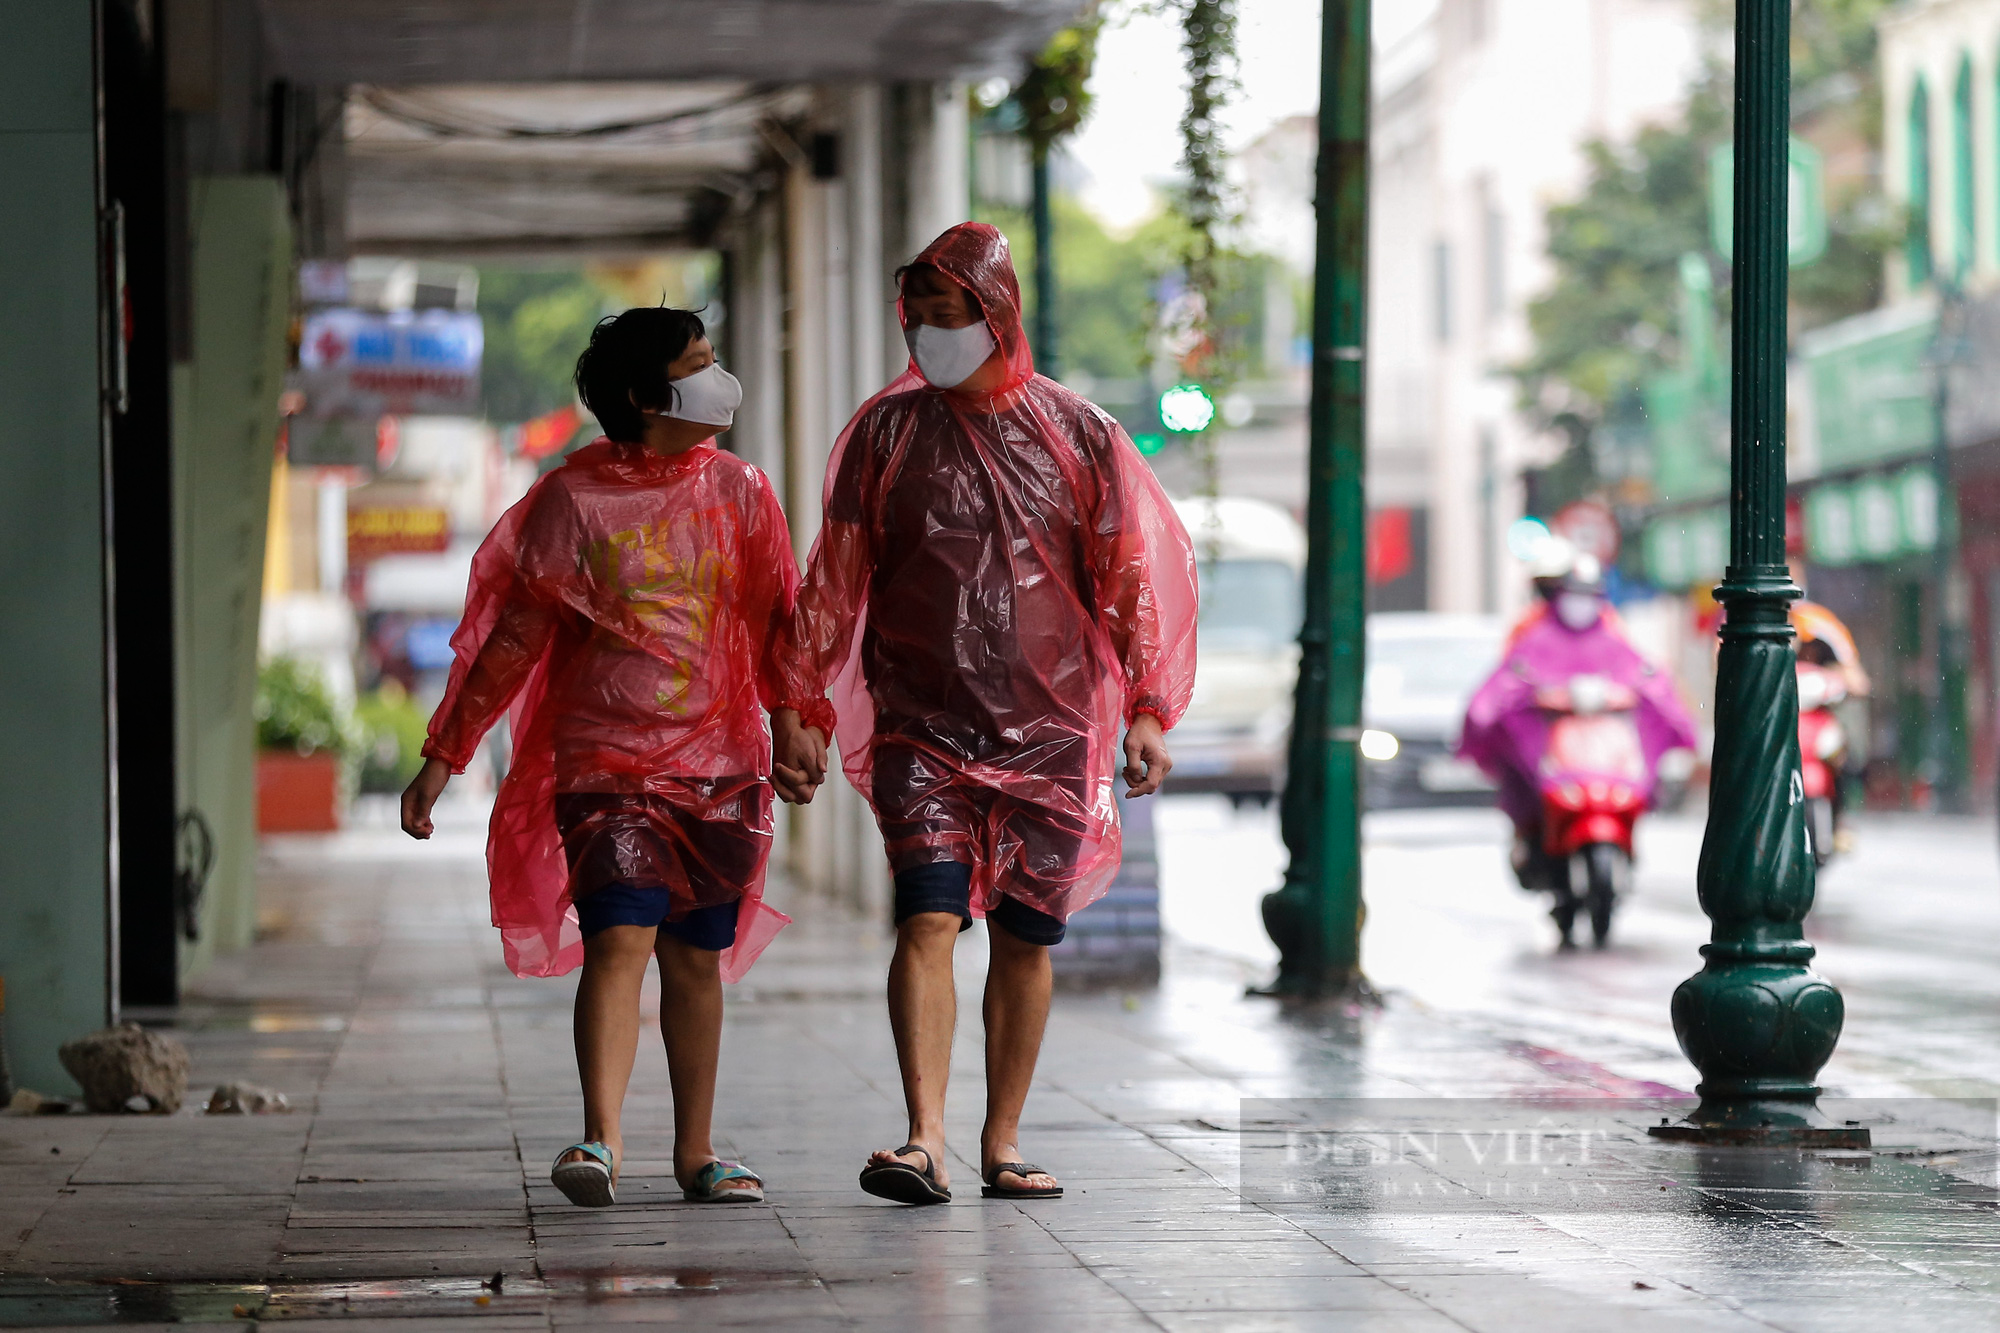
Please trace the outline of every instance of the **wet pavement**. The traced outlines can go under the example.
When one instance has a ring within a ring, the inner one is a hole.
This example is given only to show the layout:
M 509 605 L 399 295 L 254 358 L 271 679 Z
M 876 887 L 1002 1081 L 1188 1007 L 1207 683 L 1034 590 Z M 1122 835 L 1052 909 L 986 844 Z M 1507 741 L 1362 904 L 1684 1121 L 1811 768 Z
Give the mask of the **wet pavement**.
M 1691 1089 L 1695 1074 L 1677 1050 L 1664 997 L 1698 966 L 1710 925 L 1696 903 L 1693 874 L 1703 828 L 1700 813 L 1653 816 L 1641 822 L 1634 890 L 1620 906 L 1610 948 L 1557 953 L 1544 897 L 1520 892 L 1505 862 L 1509 826 L 1495 811 L 1442 809 L 1375 812 L 1367 820 L 1365 969 L 1377 986 L 1458 1022 L 1612 1066 L 1631 1078 Z M 1822 869 L 1807 935 L 1821 950 L 1813 966 L 1841 987 L 1847 1002 L 1846 1030 L 1821 1082 L 1849 1095 L 2000 1097 L 2000 845 L 1993 820 L 1868 814 L 1859 818 L 1854 850 Z M 1258 922 L 1256 900 L 1281 881 L 1285 860 L 1275 811 L 1233 811 L 1221 797 L 1182 797 L 1163 802 L 1160 817 L 1164 928 L 1179 940 L 1238 962 L 1249 976 L 1267 975 L 1277 955 Z
M 196 1059 L 195 1088 L 241 1079 L 280 1088 L 300 1105 L 292 1115 L 0 1118 L 0 1326 L 426 1327 L 469 1320 L 492 1329 L 645 1323 L 792 1328 L 1376 1330 L 1989 1329 L 2000 1325 L 2000 1215 L 1995 1206 L 1992 1096 L 2000 1087 L 2000 890 L 1991 837 L 1972 824 L 1882 823 L 1825 880 L 1821 967 L 1847 990 L 1850 1033 L 1827 1078 L 1877 1130 L 1873 1155 L 1701 1152 L 1644 1137 L 1692 1080 L 1665 1024 L 1666 994 L 1694 965 L 1704 922 L 1692 906 L 1693 822 L 1657 820 L 1614 949 L 1556 956 L 1535 902 L 1509 890 L 1491 817 L 1447 812 L 1372 820 L 1368 968 L 1390 995 L 1383 1010 L 1290 1012 L 1242 992 L 1262 972 L 1253 906 L 1277 864 L 1271 818 L 1191 798 L 1161 808 L 1170 952 L 1158 991 L 1059 997 L 1021 1146 L 1069 1185 L 1061 1202 L 979 1201 L 971 1159 L 950 1162 L 959 1198 L 946 1209 L 906 1210 L 861 1196 L 852 1181 L 868 1149 L 899 1141 L 899 1090 L 879 993 L 887 946 L 880 929 L 792 902 L 801 918 L 731 998 L 716 1146 L 766 1176 L 768 1205 L 683 1204 L 670 1176 L 665 1062 L 649 1040 L 635 1077 L 619 1206 L 573 1209 L 545 1182 L 548 1161 L 580 1124 L 567 1029 L 571 982 L 509 978 L 485 920 L 478 826 L 468 809 L 427 849 L 381 827 L 273 843 L 265 855 L 267 939 L 204 976 L 177 1022 Z M 975 1149 L 980 1098 L 977 1023 L 960 1036 L 949 1122 L 958 1154 Z M 962 964 L 980 957 L 978 932 L 963 937 Z

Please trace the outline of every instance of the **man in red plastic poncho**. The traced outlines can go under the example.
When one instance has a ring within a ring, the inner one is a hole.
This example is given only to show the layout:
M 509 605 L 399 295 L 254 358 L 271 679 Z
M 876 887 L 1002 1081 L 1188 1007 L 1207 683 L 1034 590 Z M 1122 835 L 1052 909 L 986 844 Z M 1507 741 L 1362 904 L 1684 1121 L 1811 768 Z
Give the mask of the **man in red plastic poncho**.
M 1153 475 L 1113 419 L 1058 383 L 1035 375 L 1021 320 L 1019 288 L 1003 236 L 986 224 L 960 223 L 900 272 L 900 311 L 913 365 L 855 415 L 829 461 L 824 513 L 780 670 L 785 691 L 773 718 L 777 778 L 807 795 L 824 778 L 827 734 L 837 732 L 845 774 L 874 807 L 895 879 L 897 940 L 888 998 L 909 1115 L 908 1143 L 872 1155 L 860 1178 L 867 1192 L 912 1204 L 949 1200 L 942 1114 L 954 1023 L 953 940 L 975 915 L 989 919 L 991 962 L 984 1005 L 988 1098 L 979 1159 L 987 1197 L 1059 1197 L 1055 1177 L 1022 1160 L 1016 1136 L 1050 1004 L 1049 947 L 1061 941 L 1067 918 L 1103 893 L 1121 851 L 1112 779 L 1120 730 L 1129 796 L 1156 792 L 1170 765 L 1163 734 L 1183 713 L 1192 687 L 1197 596 L 1192 544 Z

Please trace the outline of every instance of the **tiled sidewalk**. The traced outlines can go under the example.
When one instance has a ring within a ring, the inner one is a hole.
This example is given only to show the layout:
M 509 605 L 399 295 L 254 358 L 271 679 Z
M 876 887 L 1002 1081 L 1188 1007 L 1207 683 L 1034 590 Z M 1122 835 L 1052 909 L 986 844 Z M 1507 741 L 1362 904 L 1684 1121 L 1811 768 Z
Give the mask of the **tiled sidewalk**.
M 272 938 L 206 976 L 180 1022 L 196 1058 L 196 1089 L 239 1078 L 284 1089 L 301 1104 L 291 1116 L 0 1118 L 0 1325 L 198 1325 L 421 1329 L 449 1319 L 497 1329 L 649 1323 L 770 1328 L 1404 1330 L 1989 1329 L 2000 1325 L 2000 1224 L 1990 1199 L 1958 1178 L 1902 1162 L 1716 1167 L 1628 1132 L 1612 1148 L 1601 1203 L 1486 1200 L 1416 1208 L 1326 1195 L 1260 1207 L 1236 1194 L 1243 1143 L 1264 1141 L 1242 1098 L 1489 1098 L 1502 1105 L 1664 1093 L 1589 1064 L 1453 1026 L 1406 1000 L 1371 1015 L 1291 1016 L 1243 995 L 1241 973 L 1198 956 L 1174 956 L 1159 991 L 1059 998 L 1022 1148 L 1066 1180 L 1066 1200 L 1020 1205 L 978 1200 L 974 1159 L 950 1163 L 960 1199 L 948 1208 L 905 1210 L 860 1195 L 853 1179 L 868 1149 L 900 1141 L 900 1096 L 880 995 L 887 943 L 877 928 L 808 910 L 731 998 L 717 1148 L 766 1176 L 770 1204 L 724 1208 L 683 1204 L 670 1176 L 665 1062 L 649 1038 L 635 1078 L 619 1207 L 572 1209 L 546 1183 L 547 1162 L 581 1127 L 568 1035 L 570 983 L 509 978 L 485 921 L 477 836 L 461 830 L 418 850 L 383 829 L 271 848 L 265 869 Z M 968 965 L 951 1128 L 959 1154 L 975 1148 L 981 1100 L 975 968 Z M 982 952 L 976 932 L 961 941 L 965 965 Z

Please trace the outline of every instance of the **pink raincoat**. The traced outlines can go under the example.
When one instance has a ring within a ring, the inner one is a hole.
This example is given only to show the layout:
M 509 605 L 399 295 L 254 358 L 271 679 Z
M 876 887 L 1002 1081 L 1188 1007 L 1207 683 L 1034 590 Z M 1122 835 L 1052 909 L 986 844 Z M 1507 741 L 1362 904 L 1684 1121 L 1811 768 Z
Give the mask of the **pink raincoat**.
M 769 739 L 759 706 L 772 701 L 770 647 L 791 605 L 798 575 L 784 516 L 762 471 L 707 442 L 673 457 L 599 438 L 542 479 L 498 523 L 475 554 L 465 614 L 452 639 L 456 660 L 423 751 L 462 773 L 485 732 L 511 703 L 515 754 L 492 811 L 488 849 L 493 924 L 502 932 L 507 965 L 519 976 L 559 975 L 582 963 L 582 942 L 571 897 L 616 879 L 664 886 L 674 898 L 672 917 L 725 901 L 740 901 L 736 941 L 721 959 L 724 979 L 738 979 L 788 919 L 761 901 L 772 831 Z M 573 884 L 557 819 L 558 794 L 593 793 L 600 811 L 570 831 L 572 849 L 584 852 Z
M 1537 690 L 1564 684 L 1574 675 L 1598 675 L 1633 691 L 1639 701 L 1634 718 L 1646 767 L 1641 793 L 1649 802 L 1656 786 L 1660 759 L 1671 748 L 1694 748 L 1699 738 L 1670 676 L 1653 666 L 1628 642 L 1615 611 L 1607 607 L 1596 622 L 1584 630 L 1571 629 L 1539 603 L 1511 633 L 1503 661 L 1470 700 L 1457 750 L 1499 783 L 1499 803 L 1519 829 L 1537 827 L 1541 817 L 1539 765 L 1549 743 L 1551 715 L 1537 704 Z
M 1173 727 L 1189 702 L 1195 663 L 1196 570 L 1191 541 L 1155 478 L 1115 420 L 1060 384 L 1035 374 L 1020 317 L 1020 293 L 1004 237 L 987 224 L 964 223 L 950 229 L 919 256 L 975 294 L 1010 373 L 990 396 L 932 388 L 913 364 L 858 412 L 838 440 L 829 463 L 823 521 L 793 621 L 795 642 L 782 663 L 785 702 L 837 737 L 845 774 L 875 809 L 894 869 L 952 860 L 973 866 L 973 911 L 983 916 L 1002 893 L 1063 919 L 1101 895 L 1120 861 L 1119 824 L 1112 781 L 1121 726 L 1142 711 Z

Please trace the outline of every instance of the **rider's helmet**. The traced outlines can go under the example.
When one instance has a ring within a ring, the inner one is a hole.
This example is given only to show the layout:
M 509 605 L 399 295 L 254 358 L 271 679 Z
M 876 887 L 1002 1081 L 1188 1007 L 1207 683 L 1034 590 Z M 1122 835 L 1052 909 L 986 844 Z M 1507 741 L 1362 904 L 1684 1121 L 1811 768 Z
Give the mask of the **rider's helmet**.
M 1548 598 L 1553 597 L 1563 583 L 1575 572 L 1578 553 L 1572 543 L 1560 536 L 1549 534 L 1536 543 L 1529 564 L 1530 576 L 1539 595 Z
M 1553 535 L 1539 545 L 1531 564 L 1531 574 L 1536 590 L 1563 624 L 1572 630 L 1583 631 L 1593 627 L 1601 617 L 1605 606 L 1605 589 L 1602 565 L 1596 556 L 1578 550 L 1566 539 Z

